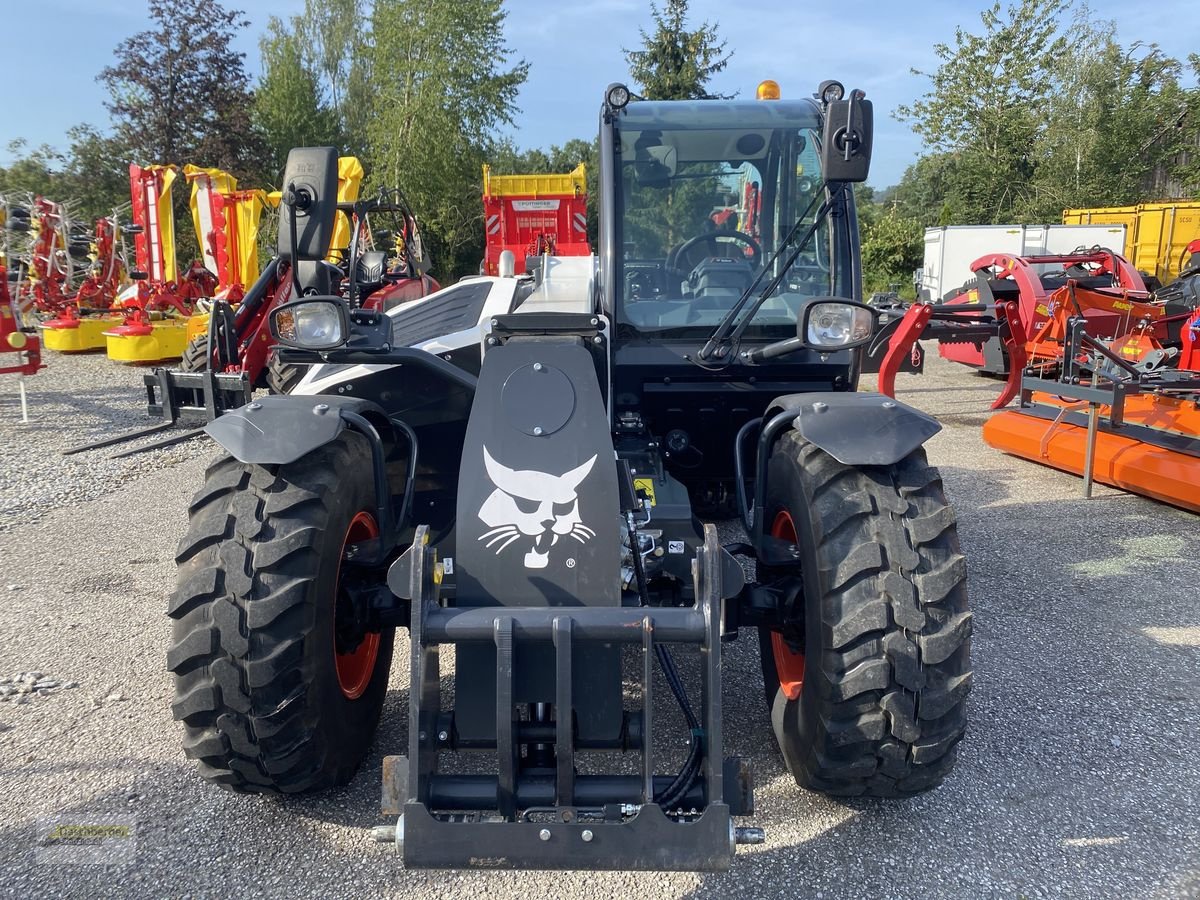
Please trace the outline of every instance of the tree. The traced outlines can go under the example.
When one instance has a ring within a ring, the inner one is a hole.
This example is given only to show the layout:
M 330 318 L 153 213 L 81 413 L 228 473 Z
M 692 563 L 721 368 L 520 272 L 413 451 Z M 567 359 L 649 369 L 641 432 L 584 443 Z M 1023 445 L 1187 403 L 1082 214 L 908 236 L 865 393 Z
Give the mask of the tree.
M 725 52 L 726 42 L 718 40 L 717 26 L 704 21 L 695 30 L 687 31 L 688 0 L 667 0 L 664 9 L 651 2 L 651 12 L 655 25 L 654 34 L 650 35 L 643 29 L 639 29 L 643 47 L 639 50 L 624 50 L 632 78 L 640 87 L 641 94 L 648 100 L 712 99 L 730 99 L 727 95 L 711 94 L 706 87 L 710 79 L 725 69 L 732 55 Z
M 367 156 L 366 132 L 373 108 L 374 90 L 371 79 L 371 33 L 363 24 L 371 21 L 365 0 L 305 0 L 305 10 L 298 22 L 307 65 L 319 76 L 328 95 L 328 104 L 336 115 L 345 150 L 361 157 Z
M 895 113 L 908 122 L 935 152 L 953 154 L 956 164 L 944 173 L 952 176 L 957 218 L 965 222 L 1000 223 L 1012 220 L 1018 207 L 1032 191 L 1033 148 L 1052 95 L 1056 60 L 1067 52 L 1067 40 L 1058 32 L 1067 0 L 1021 0 L 1003 10 L 999 1 L 981 13 L 982 33 L 972 34 L 958 27 L 953 44 L 935 43 L 934 54 L 942 63 L 931 73 L 912 70 L 931 79 L 931 89 L 913 104 L 902 106 Z
M 268 170 L 277 179 L 283 171 L 290 148 L 300 146 L 342 145 L 336 112 L 324 103 L 320 79 L 304 56 L 301 19 L 295 17 L 289 25 L 272 16 L 260 44 L 263 74 L 254 94 L 253 122 L 265 141 L 269 161 Z
M 1189 54 L 1188 62 L 1197 85 L 1186 92 L 1182 125 L 1186 125 L 1187 134 L 1180 136 L 1176 141 L 1181 150 L 1168 166 L 1170 176 L 1179 183 L 1185 196 L 1200 196 L 1200 54 Z
M 237 32 L 250 24 L 239 10 L 228 10 L 215 0 L 148 0 L 148 17 L 152 27 L 128 38 L 115 50 L 116 64 L 103 70 L 98 78 L 111 93 L 106 105 L 113 118 L 117 136 L 139 163 L 180 163 L 191 161 L 222 168 L 242 177 L 260 175 L 262 146 L 250 124 L 251 95 L 243 55 L 231 49 Z
M 448 275 L 477 271 L 483 251 L 481 192 L 481 165 L 490 158 L 496 126 L 512 123 L 515 97 L 528 72 L 527 62 L 510 63 L 511 52 L 503 42 L 504 13 L 500 0 L 479 0 L 468 5 L 451 0 L 376 0 L 372 22 L 372 77 L 376 90 L 375 110 L 367 127 L 372 167 L 372 185 L 400 186 L 421 218 L 441 273 Z
M 861 249 L 864 276 L 869 288 L 884 289 L 888 284 L 898 281 L 907 282 L 913 271 L 922 265 L 924 249 L 924 232 L 921 222 L 914 218 L 900 215 L 894 207 L 869 227 L 864 234 Z
M 62 155 L 46 144 L 29 151 L 26 140 L 19 138 L 9 142 L 7 150 L 13 161 L 8 167 L 0 167 L 0 194 L 12 202 L 14 195 L 29 195 L 54 196 L 59 181 L 58 172 L 64 161 Z
M 1071 31 L 1073 52 L 1057 59 L 1053 71 L 1055 89 L 1036 148 L 1037 168 L 1028 216 L 1055 220 L 1064 208 L 1138 203 L 1153 171 L 1176 153 L 1176 127 L 1187 104 L 1179 83 L 1181 67 L 1177 61 L 1163 55 L 1156 46 L 1136 43 L 1125 49 L 1117 40 L 1115 23 L 1095 20 L 1086 6 L 1078 8 Z
M 130 203 L 129 163 L 130 153 L 118 137 L 103 134 L 91 125 L 81 124 L 70 129 L 67 133 L 70 143 L 57 189 L 62 197 L 73 200 L 78 214 L 90 223 L 97 218 L 110 215 L 118 208 Z

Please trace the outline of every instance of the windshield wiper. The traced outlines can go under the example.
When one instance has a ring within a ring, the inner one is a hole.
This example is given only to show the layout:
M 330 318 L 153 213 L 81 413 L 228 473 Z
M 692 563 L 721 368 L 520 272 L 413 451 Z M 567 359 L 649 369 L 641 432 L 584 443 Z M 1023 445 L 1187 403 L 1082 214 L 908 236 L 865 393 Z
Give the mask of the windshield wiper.
M 782 253 L 790 244 L 819 198 L 823 195 L 826 185 L 822 183 L 805 210 L 797 220 L 777 249 L 752 282 L 722 319 L 704 346 L 697 354 L 698 359 L 707 360 L 713 357 L 721 359 L 736 342 L 758 310 L 780 285 L 823 221 L 845 188 L 844 184 L 837 187 L 822 203 L 807 231 L 795 247 L 778 273 L 758 296 L 746 315 L 738 322 L 739 315 L 763 277 L 775 264 Z

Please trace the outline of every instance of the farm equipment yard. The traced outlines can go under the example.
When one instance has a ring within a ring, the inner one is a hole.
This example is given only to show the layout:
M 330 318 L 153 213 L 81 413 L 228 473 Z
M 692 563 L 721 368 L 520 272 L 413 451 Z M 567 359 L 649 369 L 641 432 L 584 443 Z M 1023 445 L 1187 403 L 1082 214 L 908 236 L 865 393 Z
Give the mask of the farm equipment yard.
M 751 760 L 758 790 L 754 824 L 765 829 L 766 844 L 742 849 L 730 873 L 467 873 L 405 870 L 391 846 L 373 842 L 383 753 L 407 740 L 407 636 L 400 631 L 378 737 L 351 785 L 313 797 L 276 799 L 232 794 L 202 782 L 178 745 L 179 726 L 171 720 L 172 678 L 162 664 L 171 633 L 164 597 L 175 578 L 174 556 L 189 502 L 217 448 L 206 439 L 120 460 L 98 453 L 62 458 L 62 449 L 143 424 L 141 377 L 95 356 L 55 356 L 52 369 L 28 381 L 30 423 L 21 425 L 16 378 L 0 378 L 0 559 L 0 681 L 0 767 L 0 869 L 11 896 L 273 895 L 442 897 L 476 891 L 494 897 L 613 895 L 719 897 L 732 896 L 1193 896 L 1200 893 L 1200 694 L 1200 591 L 1196 590 L 1195 515 L 1098 484 L 1092 500 L 1082 499 L 1080 478 L 1000 453 L 983 444 L 980 428 L 1003 382 L 970 373 L 930 352 L 924 376 L 898 375 L 897 398 L 937 417 L 944 428 L 926 445 L 957 511 L 975 620 L 971 718 L 956 768 L 939 789 L 906 801 L 839 801 L 799 790 L 785 770 L 761 704 L 758 651 L 753 640 L 724 645 L 726 751 Z M 132 829 L 126 865 L 39 865 L 35 836 L 48 820 L 84 823 L 105 817 Z M 20 674 L 39 672 L 41 688 L 17 694 Z M 695 654 L 680 656 L 685 679 L 695 681 Z M 725 521 L 720 537 L 737 541 L 741 526 Z

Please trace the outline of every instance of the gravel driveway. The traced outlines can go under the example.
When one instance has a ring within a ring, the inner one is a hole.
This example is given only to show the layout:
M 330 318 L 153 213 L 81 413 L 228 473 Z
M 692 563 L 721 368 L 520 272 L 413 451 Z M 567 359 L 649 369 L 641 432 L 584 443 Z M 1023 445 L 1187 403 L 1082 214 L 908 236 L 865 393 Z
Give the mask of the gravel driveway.
M 33 424 L 19 425 L 15 377 L 0 376 L 0 673 L 14 690 L 0 704 L 0 891 L 11 896 L 204 896 L 607 897 L 1200 897 L 1200 586 L 1196 516 L 1102 488 L 1084 502 L 1079 479 L 997 454 L 982 443 L 979 429 L 999 384 L 934 360 L 926 377 L 900 376 L 900 398 L 938 415 L 947 427 L 928 445 L 959 515 L 976 624 L 971 724 L 953 776 L 935 792 L 903 803 L 837 802 L 799 790 L 783 772 L 762 702 L 756 643 L 744 639 L 729 647 L 724 660 L 727 752 L 752 758 L 758 785 L 755 824 L 766 828 L 767 844 L 742 850 L 728 874 L 412 872 L 368 834 L 377 817 L 381 756 L 405 746 L 406 654 L 399 646 L 379 740 L 351 786 L 316 798 L 279 800 L 232 795 L 201 782 L 180 750 L 164 659 L 169 630 L 165 604 L 174 582 L 173 552 L 212 447 L 197 443 L 124 461 L 108 461 L 102 453 L 63 459 L 58 450 L 143 421 L 138 373 L 97 358 L 50 356 L 48 369 L 29 380 Z M 67 864 L 37 855 L 37 834 L 56 823 L 109 822 L 125 827 L 120 864 Z

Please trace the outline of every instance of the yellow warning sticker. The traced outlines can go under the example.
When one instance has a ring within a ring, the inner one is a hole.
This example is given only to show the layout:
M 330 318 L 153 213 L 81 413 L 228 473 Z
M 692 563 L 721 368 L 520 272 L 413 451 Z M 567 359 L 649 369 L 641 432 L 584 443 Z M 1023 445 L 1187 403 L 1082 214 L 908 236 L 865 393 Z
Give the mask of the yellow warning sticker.
M 635 492 L 640 492 L 644 493 L 650 506 L 653 507 L 656 503 L 653 478 L 638 478 L 634 480 Z

